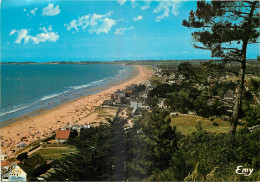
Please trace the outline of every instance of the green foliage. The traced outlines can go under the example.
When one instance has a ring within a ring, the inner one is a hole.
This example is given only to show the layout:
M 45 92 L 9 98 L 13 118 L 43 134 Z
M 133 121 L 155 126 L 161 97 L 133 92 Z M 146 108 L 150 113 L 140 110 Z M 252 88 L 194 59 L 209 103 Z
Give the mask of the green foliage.
M 236 87 L 236 84 L 234 82 L 230 81 L 226 82 L 215 82 L 213 86 L 211 88 L 210 86 L 209 92 L 211 95 L 216 96 L 221 96 L 221 97 L 229 90 L 230 90 L 234 91 Z
M 112 142 L 111 137 L 112 133 L 109 127 L 110 126 L 102 125 L 95 128 L 90 128 L 82 131 L 79 138 L 74 139 L 73 144 L 77 147 L 78 153 L 69 155 L 69 156 L 65 155 L 65 157 L 58 162 L 56 173 L 47 180 L 65 180 L 74 181 L 78 180 L 82 181 L 89 180 L 112 180 Z
M 259 14 L 259 2 L 255 1 L 214 1 L 210 2 L 202 1 L 197 1 L 197 10 L 190 12 L 189 20 L 184 20 L 183 25 L 187 27 L 196 29 L 198 30 L 192 33 L 193 38 L 193 42 L 200 43 L 199 45 L 194 45 L 195 47 L 205 49 L 210 49 L 213 57 L 220 57 L 226 59 L 230 59 L 227 61 L 237 60 L 240 55 L 241 51 L 240 49 L 234 47 L 240 44 L 240 41 L 253 43 L 256 43 L 259 36 L 258 26 Z M 231 44 L 233 47 L 229 50 Z M 224 43 L 231 43 L 229 44 L 222 44 Z M 244 8 L 246 6 L 249 8 Z
M 181 149 L 186 156 L 186 160 L 188 161 L 191 166 L 196 166 L 195 170 L 186 178 L 189 180 L 201 180 L 211 178 L 212 181 L 217 180 L 235 180 L 234 171 L 238 165 L 248 166 L 254 169 L 256 173 L 259 172 L 259 168 L 260 160 L 259 155 L 260 151 L 259 142 L 260 133 L 259 132 L 248 134 L 250 133 L 240 133 L 233 136 L 229 134 L 221 134 L 207 133 L 206 131 L 199 129 L 198 131 L 193 133 L 189 136 L 183 140 L 182 144 Z
M 63 156 L 65 157 L 59 161 L 56 167 L 56 173 L 49 178 L 48 180 L 99 180 L 111 180 L 120 181 L 128 179 L 133 180 L 141 180 L 151 175 L 153 171 L 161 169 L 167 169 L 174 153 L 177 147 L 177 139 L 175 129 L 170 126 L 171 119 L 166 117 L 169 115 L 165 111 L 157 110 L 151 114 L 146 115 L 147 121 L 136 121 L 136 122 L 132 129 L 125 129 L 125 120 L 116 117 L 113 121 L 109 120 L 109 124 L 83 130 L 79 137 L 72 139 L 70 142 L 76 146 L 78 153 Z
M 155 109 L 153 112 L 145 113 L 143 117 L 137 120 L 132 128 L 125 129 L 125 120 L 117 117 L 112 121 L 108 120 L 109 124 L 83 130 L 79 136 L 71 141 L 77 148 L 78 152 L 69 155 L 65 155 L 63 159 L 59 160 L 56 166 L 56 173 L 51 176 L 48 180 L 63 180 L 86 181 L 105 180 L 122 181 L 126 180 L 137 181 L 143 180 L 154 181 L 181 181 L 185 180 L 192 181 L 200 181 L 204 180 L 217 181 L 228 180 L 232 181 L 237 180 L 259 180 L 258 176 L 260 167 L 260 160 L 259 156 L 260 150 L 260 132 L 249 133 L 246 129 L 240 130 L 236 135 L 209 133 L 204 130 L 199 122 L 196 131 L 186 137 L 177 133 L 175 127 L 170 127 L 169 113 L 163 110 Z M 247 166 L 254 169 L 254 173 L 249 177 L 238 176 L 233 173 L 238 165 Z
M 161 84 L 159 85 L 150 92 L 148 96 L 152 98 L 152 97 L 165 98 L 167 93 L 176 92 L 180 90 L 181 88 L 181 87 L 177 85 Z
M 183 26 L 196 29 L 197 30 L 192 33 L 193 47 L 205 50 L 211 50 L 211 57 L 219 57 L 224 63 L 231 62 L 240 63 L 240 70 L 235 74 L 240 76 L 237 86 L 237 92 L 236 103 L 234 107 L 232 116 L 230 120 L 231 125 L 230 130 L 231 134 L 235 134 L 241 109 L 243 88 L 245 80 L 246 67 L 247 45 L 250 43 L 258 43 L 258 39 L 260 35 L 259 26 L 259 1 L 213 1 L 207 2 L 202 0 L 197 2 L 197 11 L 190 11 L 189 19 L 183 21 Z M 242 42 L 242 46 L 238 45 Z
M 211 124 L 214 126 L 219 126 L 218 123 L 214 122 Z
M 252 79 L 250 81 L 250 89 L 252 92 L 253 93 L 256 95 L 259 95 L 260 89 L 260 80 Z
M 186 63 L 182 63 L 178 65 L 178 72 L 184 75 L 185 79 L 190 82 L 198 82 L 199 79 L 200 81 L 199 76 L 197 73 L 199 72 L 199 70 L 197 66 L 193 66 L 191 63 L 185 62 Z
M 188 175 L 184 180 L 185 181 L 204 181 L 204 179 L 202 175 L 201 174 L 200 175 L 198 171 L 199 161 L 196 165 L 196 166 L 193 172 Z
M 244 118 L 247 122 L 247 126 L 251 127 L 252 126 L 260 124 L 260 106 L 259 104 L 255 106 L 249 106 L 245 109 L 244 109 L 243 113 L 244 111 Z

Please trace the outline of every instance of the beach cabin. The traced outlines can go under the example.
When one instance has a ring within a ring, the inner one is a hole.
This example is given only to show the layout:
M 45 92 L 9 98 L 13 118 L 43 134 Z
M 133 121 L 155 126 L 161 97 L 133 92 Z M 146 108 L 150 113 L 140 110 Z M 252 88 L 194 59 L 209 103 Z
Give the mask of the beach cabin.
M 9 172 L 4 175 L 3 176 L 2 181 L 27 181 L 27 174 L 18 164 L 12 168 Z
M 35 176 L 39 175 L 45 172 L 44 169 L 45 168 L 47 163 L 45 159 L 43 158 L 38 154 L 37 154 L 27 159 L 23 162 L 20 162 L 20 163 L 13 166 L 9 172 L 3 175 L 2 181 L 27 181 L 31 178 Z
M 55 136 L 56 143 L 63 143 L 67 141 L 69 139 L 71 131 L 69 130 L 60 130 L 56 131 L 56 138 Z

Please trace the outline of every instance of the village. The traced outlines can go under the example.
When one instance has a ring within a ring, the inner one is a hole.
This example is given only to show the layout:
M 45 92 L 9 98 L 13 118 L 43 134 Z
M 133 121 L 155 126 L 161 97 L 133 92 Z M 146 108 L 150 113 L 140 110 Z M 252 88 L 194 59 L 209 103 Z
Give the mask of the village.
M 78 151 L 69 145 L 69 139 L 79 136 L 82 130 L 97 126 L 98 125 L 84 124 L 85 125 L 67 123 L 66 125 L 48 135 L 45 139 L 37 140 L 30 144 L 26 142 L 26 138 L 22 137 L 20 142 L 16 147 L 15 155 L 10 158 L 7 156 L 1 155 L 1 166 L 2 181 L 16 181 L 39 180 L 44 180 L 56 171 L 53 168 L 56 159 L 62 158 L 62 155 L 69 155 Z M 197 114 L 195 110 L 187 110 L 187 112 L 181 112 L 178 110 L 173 110 L 169 105 L 168 98 L 164 97 L 160 97 L 156 98 L 156 106 L 150 103 L 151 98 L 149 94 L 160 85 L 165 84 L 171 86 L 181 86 L 189 81 L 185 77 L 185 75 L 177 71 L 171 73 L 167 76 L 165 73 L 165 69 L 159 66 L 149 65 L 150 69 L 152 69 L 154 74 L 151 79 L 140 84 L 133 84 L 122 90 L 117 90 L 115 93 L 111 94 L 109 99 L 104 100 L 100 108 L 112 108 L 119 113 L 117 117 L 123 118 L 127 120 L 127 127 L 131 128 L 134 125 L 135 119 L 142 117 L 142 112 L 151 112 L 154 107 L 169 111 L 171 117 L 178 116 L 195 115 Z M 232 107 L 235 102 L 235 90 L 227 89 L 227 91 L 219 95 L 207 99 L 207 104 L 210 108 L 218 99 L 228 108 L 229 114 L 233 112 Z M 207 84 L 195 83 L 193 87 L 199 91 L 208 91 L 215 86 L 216 82 L 221 84 L 234 75 L 227 75 L 224 77 L 218 78 L 206 77 Z M 259 130 L 259 125 L 256 125 L 248 129 L 254 131 Z M 255 101 L 259 104 L 259 97 L 254 96 Z M 245 83 L 246 90 L 249 90 L 249 84 Z

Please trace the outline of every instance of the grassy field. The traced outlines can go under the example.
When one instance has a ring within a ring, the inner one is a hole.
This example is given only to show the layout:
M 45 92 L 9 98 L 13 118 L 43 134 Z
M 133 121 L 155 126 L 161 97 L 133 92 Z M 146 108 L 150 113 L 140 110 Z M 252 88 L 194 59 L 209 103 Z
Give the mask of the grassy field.
M 47 148 L 41 149 L 31 155 L 31 156 L 36 154 L 40 154 L 41 156 L 47 160 L 51 160 L 60 159 L 65 156 L 61 155 L 63 154 L 67 154 L 67 155 L 71 153 L 75 153 L 76 151 L 76 149 L 74 148 L 66 148 L 68 147 L 64 148 L 59 147 L 55 148 Z
M 98 107 L 94 110 L 97 111 L 98 115 L 99 118 L 103 120 L 105 120 L 105 118 L 108 118 L 113 119 L 115 117 L 118 110 L 118 108 L 114 107 Z
M 153 85 L 157 86 L 158 85 L 162 83 L 164 82 L 162 81 L 166 78 L 163 77 L 153 76 L 149 78 L 149 80 L 152 84 Z
M 178 131 L 185 135 L 191 134 L 192 132 L 196 131 L 196 127 L 200 121 L 202 128 L 209 132 L 214 132 L 218 133 L 225 132 L 229 132 L 230 127 L 229 122 L 216 118 L 214 121 L 215 122 L 219 125 L 217 126 L 215 126 L 211 123 L 214 123 L 208 119 L 199 116 L 193 115 L 180 115 L 182 116 L 173 117 L 171 118 L 172 122 L 171 124 L 172 126 L 176 126 L 177 130 Z M 240 126 L 238 126 L 238 129 L 242 127 Z

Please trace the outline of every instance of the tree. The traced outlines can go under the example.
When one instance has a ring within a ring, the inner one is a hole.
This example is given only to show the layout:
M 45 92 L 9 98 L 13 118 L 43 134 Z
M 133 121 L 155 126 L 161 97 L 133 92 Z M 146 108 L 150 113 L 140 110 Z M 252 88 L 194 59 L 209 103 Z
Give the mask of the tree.
M 209 4 L 202 0 L 197 2 L 197 9 L 194 13 L 193 9 L 189 16 L 189 20 L 184 20 L 183 25 L 190 28 L 195 28 L 199 31 L 192 32 L 193 42 L 193 47 L 211 51 L 211 56 L 221 58 L 222 61 L 227 62 L 235 62 L 240 64 L 239 77 L 237 88 L 236 98 L 234 106 L 234 111 L 230 121 L 231 124 L 230 131 L 233 135 L 235 133 L 239 117 L 241 112 L 242 98 L 246 68 L 247 46 L 252 43 L 257 43 L 260 34 L 259 29 L 259 1 L 211 1 Z

